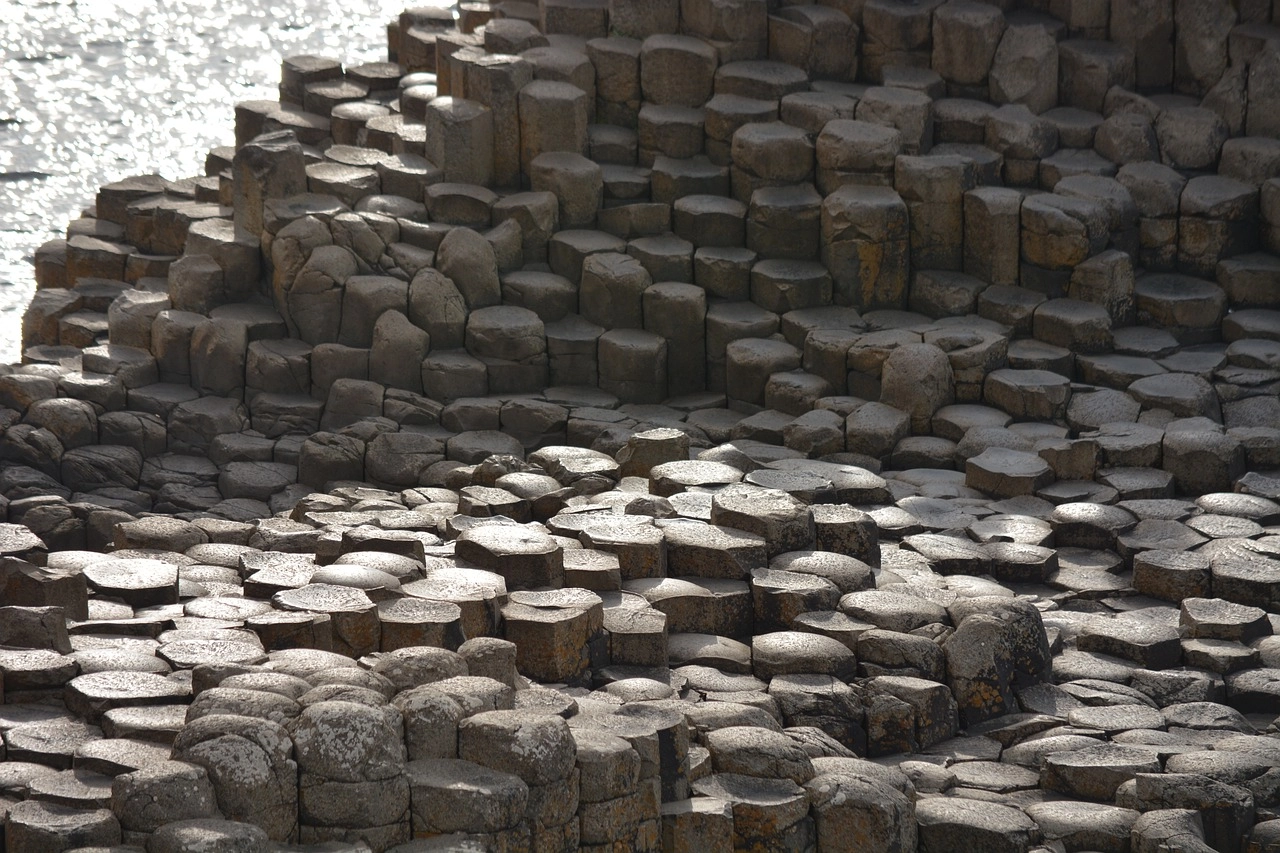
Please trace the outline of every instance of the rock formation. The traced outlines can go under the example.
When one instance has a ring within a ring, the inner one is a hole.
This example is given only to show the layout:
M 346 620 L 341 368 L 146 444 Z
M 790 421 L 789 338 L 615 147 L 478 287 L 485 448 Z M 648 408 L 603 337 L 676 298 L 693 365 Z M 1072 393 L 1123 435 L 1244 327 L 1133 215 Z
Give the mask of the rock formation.
M 204 176 L 172 182 L 150 174 L 102 187 L 93 208 L 35 256 L 39 289 L 23 321 L 24 363 L 0 370 L 0 810 L 5 851 L 825 851 L 1266 851 L 1280 844 L 1280 259 L 1279 11 L 1253 0 L 767 2 L 763 0 L 515 0 L 407 10 L 388 26 L 388 62 L 349 67 L 322 56 L 284 59 L 278 100 L 238 104 L 234 146 L 210 151 Z

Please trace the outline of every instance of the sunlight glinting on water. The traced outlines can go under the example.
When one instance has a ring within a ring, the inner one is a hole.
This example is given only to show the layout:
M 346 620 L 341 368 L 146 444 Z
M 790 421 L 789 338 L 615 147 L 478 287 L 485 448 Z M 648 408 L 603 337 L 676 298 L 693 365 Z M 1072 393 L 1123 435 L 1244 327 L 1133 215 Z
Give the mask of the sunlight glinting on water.
M 0 24 L 0 361 L 11 362 L 20 358 L 21 316 L 35 288 L 31 260 L 37 246 L 63 235 L 68 220 L 92 204 L 98 186 L 135 174 L 156 173 L 174 179 L 201 175 L 207 149 L 233 142 L 234 103 L 249 99 L 275 97 L 281 57 L 301 53 L 329 54 L 351 64 L 385 59 L 386 25 L 407 3 L 384 0 L 218 0 L 8 0 Z

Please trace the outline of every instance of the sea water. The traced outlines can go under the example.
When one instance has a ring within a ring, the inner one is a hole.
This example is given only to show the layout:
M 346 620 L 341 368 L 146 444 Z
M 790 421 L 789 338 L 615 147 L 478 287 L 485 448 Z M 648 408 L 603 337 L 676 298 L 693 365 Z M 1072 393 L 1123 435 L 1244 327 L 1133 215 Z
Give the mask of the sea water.
M 21 318 L 35 288 L 32 259 L 38 245 L 64 235 L 65 225 L 93 203 L 98 186 L 132 175 L 154 173 L 173 179 L 202 175 L 207 149 L 234 142 L 233 106 L 238 101 L 276 97 L 281 57 L 305 53 L 331 56 L 350 64 L 386 60 L 386 24 L 413 2 L 404 0 L 45 0 L 0 0 L 0 364 L 20 359 Z

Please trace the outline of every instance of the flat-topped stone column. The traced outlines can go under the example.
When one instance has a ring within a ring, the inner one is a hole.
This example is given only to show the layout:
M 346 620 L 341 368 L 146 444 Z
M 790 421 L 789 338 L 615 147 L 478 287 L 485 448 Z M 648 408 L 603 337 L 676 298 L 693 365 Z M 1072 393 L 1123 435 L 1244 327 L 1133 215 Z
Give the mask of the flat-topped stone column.
M 268 199 L 285 198 L 306 191 L 307 187 L 302 150 L 296 137 L 288 130 L 259 137 L 238 148 L 233 163 L 233 193 L 236 227 L 252 238 L 258 238 L 264 229 L 263 208 Z
M 438 97 L 426 105 L 424 120 L 426 127 L 425 157 L 442 169 L 446 181 L 486 185 L 493 181 L 495 165 L 495 114 L 493 110 L 475 101 L 452 97 Z

